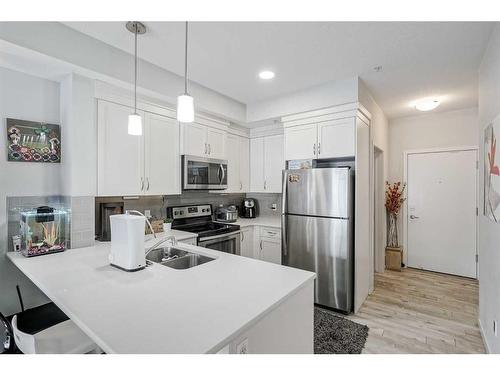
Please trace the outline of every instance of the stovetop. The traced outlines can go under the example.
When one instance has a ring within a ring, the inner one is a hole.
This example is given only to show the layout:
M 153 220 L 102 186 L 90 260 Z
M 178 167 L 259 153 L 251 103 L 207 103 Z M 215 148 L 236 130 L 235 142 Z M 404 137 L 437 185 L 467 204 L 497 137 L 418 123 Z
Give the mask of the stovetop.
M 172 226 L 172 229 L 175 229 L 198 234 L 198 237 L 208 237 L 226 233 L 229 233 L 237 231 L 240 229 L 240 225 L 226 224 L 215 222 L 210 221 L 206 222 L 193 224 L 185 224 Z

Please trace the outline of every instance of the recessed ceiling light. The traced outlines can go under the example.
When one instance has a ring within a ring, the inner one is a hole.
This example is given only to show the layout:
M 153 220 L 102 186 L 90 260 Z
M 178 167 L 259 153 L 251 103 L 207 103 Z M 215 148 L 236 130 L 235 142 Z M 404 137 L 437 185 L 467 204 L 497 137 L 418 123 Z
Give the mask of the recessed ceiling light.
M 261 71 L 259 74 L 259 78 L 266 80 L 268 80 L 274 78 L 275 74 L 274 72 L 270 71 Z
M 415 108 L 420 111 L 430 111 L 436 108 L 440 105 L 440 101 L 438 99 L 432 98 L 429 98 L 418 101 L 415 105 Z

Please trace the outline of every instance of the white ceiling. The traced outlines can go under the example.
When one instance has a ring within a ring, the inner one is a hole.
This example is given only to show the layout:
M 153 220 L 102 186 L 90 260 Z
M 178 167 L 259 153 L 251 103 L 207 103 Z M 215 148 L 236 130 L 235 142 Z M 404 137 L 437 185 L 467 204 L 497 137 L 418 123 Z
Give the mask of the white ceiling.
M 462 22 L 419 22 L 213 22 L 192 22 L 190 26 L 189 57 L 189 79 L 244 103 L 249 103 L 299 90 L 322 83 L 359 75 L 389 118 L 418 114 L 411 104 L 414 100 L 431 95 L 442 97 L 440 111 L 477 106 L 477 71 L 494 23 Z M 146 22 L 148 33 L 139 37 L 139 53 L 141 58 L 181 75 L 183 71 L 184 25 L 178 22 Z M 66 25 L 123 50 L 133 53 L 133 37 L 120 22 L 67 22 Z M 276 77 L 270 81 L 260 81 L 256 74 L 263 69 L 275 71 Z M 373 68 L 379 65 L 383 67 L 381 72 L 375 72 Z

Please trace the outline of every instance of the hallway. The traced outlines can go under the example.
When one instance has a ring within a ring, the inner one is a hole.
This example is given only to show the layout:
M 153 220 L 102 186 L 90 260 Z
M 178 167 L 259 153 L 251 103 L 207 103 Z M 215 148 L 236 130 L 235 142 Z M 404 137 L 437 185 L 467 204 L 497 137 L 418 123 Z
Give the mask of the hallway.
M 478 325 L 478 282 L 471 279 L 407 268 L 400 272 L 390 271 L 375 274 L 375 290 L 364 303 L 358 313 L 352 316 L 351 320 L 366 325 L 370 328 L 369 335 L 363 353 L 470 353 L 484 353 L 485 350 Z

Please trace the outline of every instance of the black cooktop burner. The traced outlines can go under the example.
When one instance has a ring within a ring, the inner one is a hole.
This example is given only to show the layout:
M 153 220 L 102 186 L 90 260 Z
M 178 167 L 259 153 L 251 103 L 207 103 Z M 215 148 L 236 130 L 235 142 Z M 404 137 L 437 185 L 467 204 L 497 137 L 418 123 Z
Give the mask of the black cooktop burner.
M 198 237 L 209 237 L 221 234 L 234 232 L 240 229 L 239 225 L 226 224 L 209 221 L 209 222 L 198 223 L 194 224 L 190 224 L 176 225 L 172 228 L 184 231 L 198 234 Z

